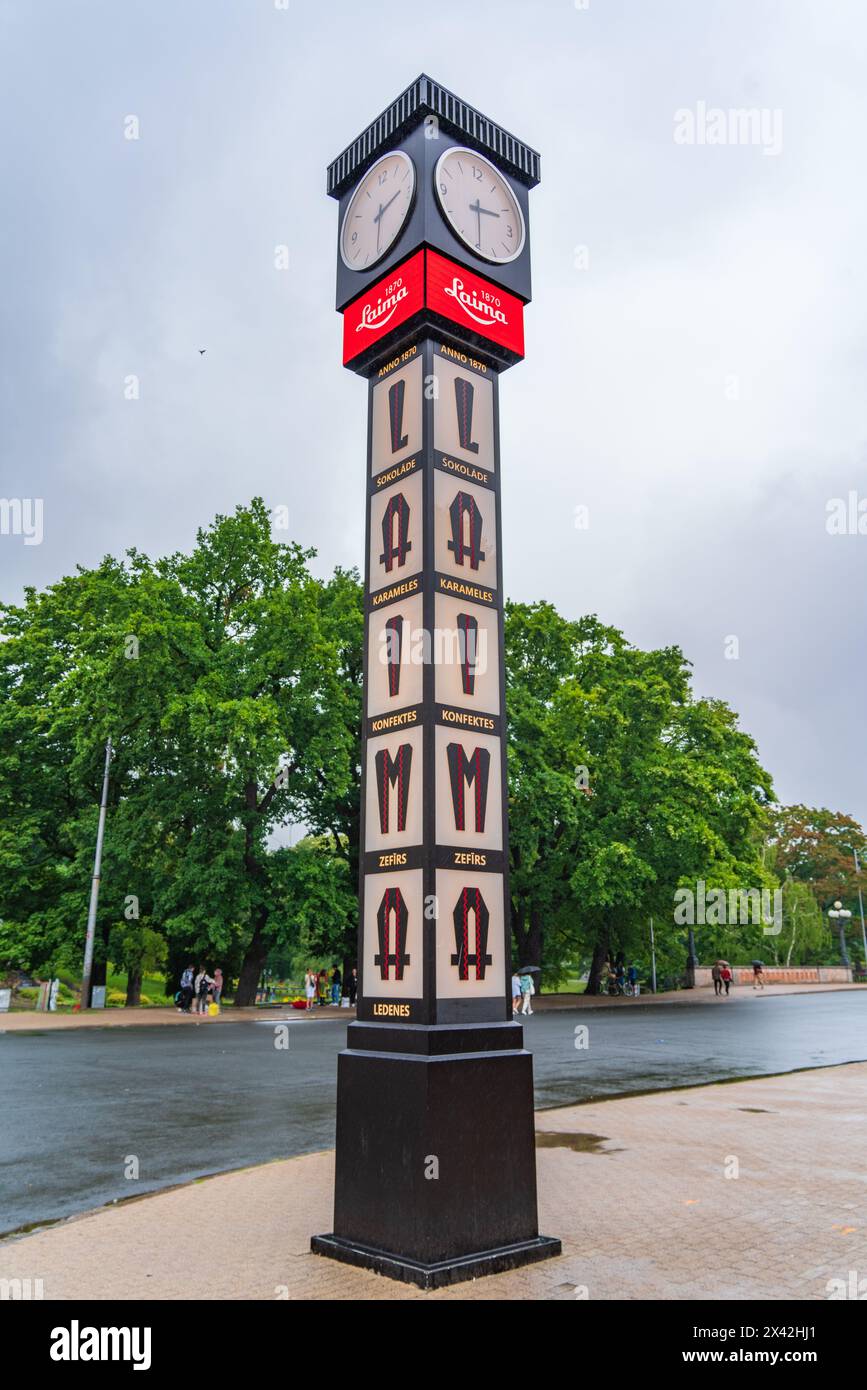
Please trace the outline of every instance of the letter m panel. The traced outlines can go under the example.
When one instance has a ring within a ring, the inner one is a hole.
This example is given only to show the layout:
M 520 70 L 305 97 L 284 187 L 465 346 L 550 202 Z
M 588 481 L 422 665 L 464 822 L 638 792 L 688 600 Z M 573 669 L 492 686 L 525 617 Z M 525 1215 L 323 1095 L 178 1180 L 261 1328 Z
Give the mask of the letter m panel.
M 450 743 L 447 747 L 447 754 L 452 801 L 456 831 L 467 831 L 468 805 L 473 817 L 475 831 L 484 833 L 491 757 L 490 751 L 476 747 L 469 755 L 461 743 Z

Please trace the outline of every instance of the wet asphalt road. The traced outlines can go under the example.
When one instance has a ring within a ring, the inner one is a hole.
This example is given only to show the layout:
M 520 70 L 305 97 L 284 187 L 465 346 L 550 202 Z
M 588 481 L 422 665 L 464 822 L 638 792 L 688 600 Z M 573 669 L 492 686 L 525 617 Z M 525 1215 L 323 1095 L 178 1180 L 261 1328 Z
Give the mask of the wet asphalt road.
M 288 1020 L 288 1048 L 275 1048 L 275 1015 L 264 1021 L 213 1027 L 205 1025 L 74 1030 L 40 1034 L 0 1033 L 0 1233 L 218 1171 L 333 1146 L 336 1052 L 345 1045 L 346 1024 L 337 1017 Z M 867 992 L 728 1000 L 717 1005 L 657 1005 L 625 1001 L 616 1008 L 539 1013 L 525 1023 L 525 1042 L 534 1054 L 537 1107 L 544 1108 L 613 1095 L 867 1059 Z M 123 1176 L 128 1155 L 139 1159 L 138 1181 Z M 575 1028 L 589 1026 L 588 1048 L 575 1048 Z

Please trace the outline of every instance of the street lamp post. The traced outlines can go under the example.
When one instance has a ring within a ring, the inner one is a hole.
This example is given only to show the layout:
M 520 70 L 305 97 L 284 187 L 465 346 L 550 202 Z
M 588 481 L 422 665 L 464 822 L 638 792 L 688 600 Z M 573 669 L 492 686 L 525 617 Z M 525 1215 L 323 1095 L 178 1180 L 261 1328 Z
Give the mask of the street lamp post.
M 851 967 L 845 935 L 847 922 L 851 919 L 852 912 L 843 908 L 841 901 L 837 900 L 832 908 L 828 910 L 828 916 L 831 920 L 831 927 L 838 926 L 840 940 L 841 962 L 847 968 Z
M 860 870 L 861 868 L 857 848 L 852 848 L 857 878 L 857 885 L 862 934 L 863 961 L 865 970 L 867 970 L 867 929 L 865 929 L 865 919 L 863 901 L 860 880 Z
M 91 1007 L 93 962 L 96 922 L 101 876 L 101 863 L 107 807 L 111 759 L 113 754 L 112 741 L 110 736 L 106 741 L 104 770 L 89 908 L 86 933 L 85 951 L 82 976 L 81 1003 L 82 1010 Z

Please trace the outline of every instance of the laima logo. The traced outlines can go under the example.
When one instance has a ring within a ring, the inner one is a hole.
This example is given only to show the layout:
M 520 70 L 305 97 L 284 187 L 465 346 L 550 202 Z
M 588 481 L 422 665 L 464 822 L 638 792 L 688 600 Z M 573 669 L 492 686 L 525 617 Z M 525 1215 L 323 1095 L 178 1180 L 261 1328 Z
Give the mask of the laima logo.
M 372 330 L 381 328 L 391 319 L 401 301 L 408 296 L 408 289 L 405 285 L 384 299 L 380 296 L 375 305 L 369 302 L 363 306 L 360 321 L 356 326 L 356 333 L 365 328 Z
M 474 291 L 465 290 L 463 280 L 454 275 L 451 286 L 444 287 L 444 293 L 457 300 L 469 318 L 478 323 L 487 325 L 492 322 L 498 322 L 507 325 L 508 321 L 506 316 L 502 309 L 479 300 Z

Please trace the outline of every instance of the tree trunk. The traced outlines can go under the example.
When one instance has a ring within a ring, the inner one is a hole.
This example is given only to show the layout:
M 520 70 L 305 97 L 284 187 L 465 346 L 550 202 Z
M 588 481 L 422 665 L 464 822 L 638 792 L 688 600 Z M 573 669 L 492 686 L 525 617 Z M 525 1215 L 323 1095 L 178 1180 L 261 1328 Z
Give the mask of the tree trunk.
M 787 968 L 790 966 L 795 943 L 797 928 L 797 909 L 793 912 L 792 929 L 792 936 L 789 945 L 785 963 Z
M 128 973 L 127 990 L 125 1003 L 125 1007 L 136 1007 L 140 1005 L 141 998 L 142 972 L 131 970 Z
M 258 986 L 269 948 L 266 933 L 268 910 L 266 903 L 262 903 L 255 912 L 253 934 L 243 959 L 234 1000 L 234 1007 L 248 1007 L 255 1006 Z M 246 812 L 244 866 L 251 882 L 261 890 L 265 887 L 265 873 L 256 856 L 254 825 L 258 814 L 258 789 L 256 780 L 252 777 L 245 782 L 244 793 Z
M 526 961 L 526 952 L 528 948 L 529 933 L 525 927 L 525 913 L 512 902 L 511 907 L 511 924 L 517 950 L 516 956 L 512 963 L 514 971 Z
M 174 943 L 169 943 L 164 991 L 171 1000 L 179 988 L 180 978 L 183 971 L 192 961 L 193 953 L 186 949 L 182 949 Z
M 98 930 L 95 941 L 95 947 L 91 978 L 91 987 L 96 986 L 107 987 L 108 946 L 111 924 L 107 922 Z
M 529 929 L 526 936 L 525 955 L 519 964 L 536 966 L 541 969 L 542 963 L 543 941 L 543 931 L 542 914 L 539 908 L 531 907 Z M 541 993 L 542 977 L 540 973 L 536 978 L 535 985 L 537 993 Z
M 265 925 L 267 921 L 267 909 L 262 908 L 258 914 L 255 928 L 241 967 L 234 1002 L 235 1007 L 247 1007 L 255 1005 L 258 984 L 267 954 L 268 947 L 265 937 Z
M 606 929 L 595 944 L 585 994 L 593 996 L 600 994 L 599 978 L 609 954 L 608 933 Z
M 352 976 L 352 970 L 357 964 L 354 953 L 352 956 L 344 956 L 342 964 L 342 996 L 348 996 L 350 991 L 350 983 Z

